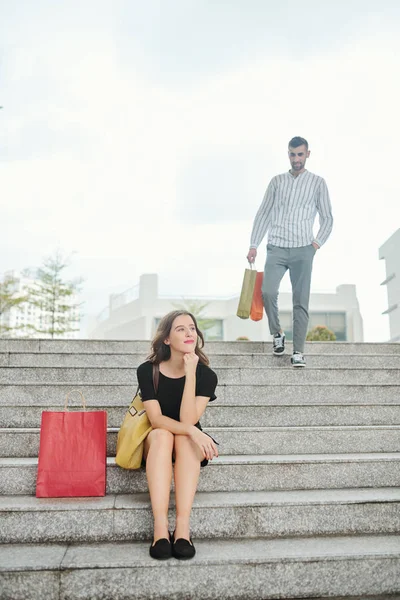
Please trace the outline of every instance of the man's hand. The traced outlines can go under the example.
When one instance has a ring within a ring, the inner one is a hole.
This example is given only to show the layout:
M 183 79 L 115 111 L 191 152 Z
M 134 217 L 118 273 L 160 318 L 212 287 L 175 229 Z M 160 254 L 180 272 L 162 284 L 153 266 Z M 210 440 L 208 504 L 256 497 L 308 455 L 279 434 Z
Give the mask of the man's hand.
M 250 264 L 253 264 L 257 255 L 257 249 L 255 248 L 250 248 L 249 253 L 248 251 L 247 259 Z
M 321 247 L 315 242 L 312 242 L 313 247 L 317 250 Z

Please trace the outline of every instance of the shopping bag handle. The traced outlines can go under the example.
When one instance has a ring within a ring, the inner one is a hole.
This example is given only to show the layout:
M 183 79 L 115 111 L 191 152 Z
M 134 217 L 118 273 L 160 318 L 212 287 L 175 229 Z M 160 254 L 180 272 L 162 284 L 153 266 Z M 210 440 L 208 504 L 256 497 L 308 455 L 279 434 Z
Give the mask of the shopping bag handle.
M 83 405 L 83 409 L 86 410 L 86 403 L 85 398 L 81 390 L 77 389 L 71 389 L 66 395 L 64 407 L 64 408 L 67 412 L 69 410 L 68 405 L 68 401 L 70 394 L 74 392 L 78 392 L 81 396 L 82 403 Z

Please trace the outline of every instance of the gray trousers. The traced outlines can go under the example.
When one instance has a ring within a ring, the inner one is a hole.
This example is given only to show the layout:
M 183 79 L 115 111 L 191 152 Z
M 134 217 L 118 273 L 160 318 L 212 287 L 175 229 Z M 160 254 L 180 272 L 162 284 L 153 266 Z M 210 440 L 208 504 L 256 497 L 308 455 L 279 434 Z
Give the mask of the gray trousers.
M 268 244 L 262 291 L 263 302 L 269 323 L 270 332 L 273 336 L 281 330 L 278 311 L 278 296 L 280 283 L 288 268 L 292 287 L 293 309 L 293 351 L 304 352 L 304 347 L 307 331 L 309 318 L 308 311 L 311 281 L 312 265 L 316 250 L 312 245 L 295 248 L 283 248 Z

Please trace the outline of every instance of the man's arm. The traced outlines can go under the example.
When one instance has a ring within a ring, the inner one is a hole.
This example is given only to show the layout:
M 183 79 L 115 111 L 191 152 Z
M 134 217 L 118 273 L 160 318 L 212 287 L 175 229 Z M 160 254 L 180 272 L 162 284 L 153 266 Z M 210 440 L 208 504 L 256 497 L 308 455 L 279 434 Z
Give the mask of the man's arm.
M 328 189 L 325 180 L 322 179 L 319 189 L 317 199 L 317 209 L 319 216 L 320 227 L 317 235 L 313 243 L 317 244 L 320 248 L 327 240 L 332 231 L 333 223 L 332 209 Z
M 250 243 L 250 249 L 252 248 L 256 249 L 263 239 L 269 227 L 270 223 L 271 215 L 274 203 L 276 187 L 275 178 L 273 178 L 270 183 L 266 191 L 261 205 L 256 215 L 253 226 Z

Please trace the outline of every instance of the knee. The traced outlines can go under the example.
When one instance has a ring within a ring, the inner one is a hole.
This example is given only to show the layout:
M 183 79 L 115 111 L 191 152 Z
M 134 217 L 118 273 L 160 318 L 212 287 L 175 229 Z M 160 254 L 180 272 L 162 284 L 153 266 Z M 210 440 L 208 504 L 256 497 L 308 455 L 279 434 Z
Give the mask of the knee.
M 149 444 L 159 447 L 168 448 L 172 449 L 174 441 L 174 435 L 170 432 L 161 428 L 157 428 L 152 430 L 149 434 L 147 439 L 148 439 Z
M 262 288 L 262 296 L 264 303 L 269 302 L 276 300 L 278 294 L 277 294 L 276 290 L 274 290 L 266 286 Z

